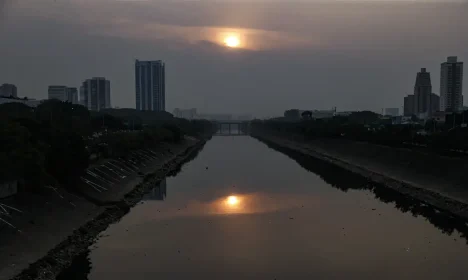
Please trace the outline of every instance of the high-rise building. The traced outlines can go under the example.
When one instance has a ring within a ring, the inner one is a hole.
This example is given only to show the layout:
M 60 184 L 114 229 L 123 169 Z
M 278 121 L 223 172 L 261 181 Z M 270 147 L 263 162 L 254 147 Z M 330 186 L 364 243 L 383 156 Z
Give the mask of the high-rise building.
M 72 88 L 65 86 L 55 85 L 53 85 L 48 87 L 48 99 L 55 99 L 59 100 L 63 102 L 69 102 L 75 104 L 79 103 L 78 102 L 77 90 L 76 88 Z
M 455 112 L 459 111 L 463 109 L 463 96 L 462 92 L 463 76 L 463 62 L 458 62 L 456 56 L 452 56 L 447 58 L 447 62 L 441 63 L 440 86 L 440 111 L 450 111 Z
M 426 71 L 426 68 L 421 68 L 421 71 L 417 73 L 416 81 L 414 88 L 414 106 L 415 106 L 414 110 L 416 115 L 421 118 L 425 118 L 431 115 L 432 111 L 431 102 L 432 87 L 431 82 L 430 73 Z
M 409 95 L 405 97 L 404 98 L 404 116 L 411 116 L 415 114 L 414 105 L 414 95 Z
M 421 71 L 417 73 L 417 75 L 414 87 L 414 95 L 409 95 L 404 98 L 404 115 L 407 116 L 415 115 L 419 118 L 426 119 L 432 116 L 434 112 L 438 111 L 438 107 L 436 107 L 439 102 L 439 97 L 435 94 L 432 93 L 432 86 L 431 82 L 430 73 L 426 71 L 426 68 L 421 68 Z
M 434 113 L 440 110 L 440 98 L 437 94 L 433 93 L 432 92 L 430 98 L 432 99 L 430 100 L 431 104 L 431 108 L 432 114 L 430 115 L 434 115 Z
M 67 87 L 65 86 L 53 85 L 48 87 L 48 99 L 54 99 L 59 100 L 63 102 L 67 101 L 68 97 L 67 92 Z
M 135 65 L 135 82 L 136 104 L 136 110 L 165 111 L 165 65 L 161 60 L 155 61 L 142 61 L 136 60 Z
M 75 87 L 67 87 L 67 101 L 70 102 L 74 104 L 78 104 L 78 95 L 77 88 Z
M 17 97 L 17 88 L 15 85 L 11 84 L 4 84 L 0 86 L 0 96 L 9 97 L 11 96 L 16 98 Z
M 84 106 L 88 108 L 89 110 L 98 111 L 102 109 L 109 108 L 111 107 L 110 86 L 110 81 L 102 77 L 96 77 L 84 81 L 80 89 L 80 103 Z

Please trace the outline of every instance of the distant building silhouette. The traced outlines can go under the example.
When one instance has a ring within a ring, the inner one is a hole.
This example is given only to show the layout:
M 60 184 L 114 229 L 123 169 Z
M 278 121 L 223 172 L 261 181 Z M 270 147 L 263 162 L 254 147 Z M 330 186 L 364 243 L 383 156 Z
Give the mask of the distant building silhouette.
M 161 60 L 155 61 L 142 61 L 136 60 L 135 65 L 135 82 L 136 104 L 136 110 L 165 111 L 165 65 Z
M 197 110 L 196 108 L 188 109 L 183 109 L 175 108 L 173 112 L 174 117 L 181 118 L 190 119 L 188 120 L 195 119 L 197 116 Z
M 53 85 L 48 87 L 48 99 L 54 99 L 59 100 L 63 102 L 67 100 L 67 86 Z
M 107 108 L 111 108 L 111 96 L 110 81 L 102 77 L 93 77 L 95 78 L 85 80 L 80 88 L 80 103 L 86 107 L 90 110 L 97 111 Z
M 433 93 L 431 93 L 431 108 L 432 114 L 431 113 L 432 117 L 436 111 L 437 113 L 440 109 L 440 98 L 437 94 Z
M 0 96 L 7 97 L 18 97 L 17 92 L 17 88 L 15 85 L 11 84 L 4 84 L 0 86 Z
M 197 119 L 203 119 L 215 121 L 224 121 L 231 120 L 233 119 L 231 114 L 197 114 Z
M 78 89 L 65 86 L 54 85 L 48 87 L 48 99 L 55 99 L 59 100 L 63 102 L 69 102 L 74 104 L 78 104 L 78 95 L 77 90 Z
M 426 119 L 432 116 L 438 110 L 439 98 L 436 94 L 432 93 L 432 87 L 430 73 L 426 71 L 426 68 L 421 68 L 421 71 L 417 73 L 417 75 L 414 87 L 414 95 L 409 95 L 404 98 L 404 115 L 407 116 L 415 115 L 419 118 Z
M 462 91 L 463 75 L 463 62 L 458 62 L 456 56 L 452 56 L 447 58 L 447 62 L 441 63 L 440 86 L 440 93 L 441 97 L 440 102 L 440 111 L 451 111 L 455 112 L 463 110 L 463 95 Z
M 404 116 L 411 116 L 415 114 L 414 106 L 414 95 L 409 95 L 405 97 L 404 98 Z
M 385 108 L 385 115 L 394 117 L 395 116 L 399 116 L 400 112 L 399 114 L 399 108 Z
M 415 115 L 421 118 L 426 118 L 431 115 L 431 102 L 432 86 L 431 82 L 430 73 L 426 72 L 426 68 L 421 68 L 421 72 L 418 71 L 414 88 L 414 106 Z

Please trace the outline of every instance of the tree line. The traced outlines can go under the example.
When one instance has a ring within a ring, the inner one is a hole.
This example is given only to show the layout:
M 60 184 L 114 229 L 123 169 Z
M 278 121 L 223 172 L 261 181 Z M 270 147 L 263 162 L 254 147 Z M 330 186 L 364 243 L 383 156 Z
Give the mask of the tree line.
M 306 115 L 298 121 L 292 121 L 286 117 L 261 121 L 257 120 L 253 121 L 251 126 L 253 130 L 280 134 L 293 137 L 306 141 L 316 138 L 339 138 L 357 141 L 361 141 L 390 146 L 395 147 L 419 147 L 441 153 L 468 152 L 468 129 L 462 125 L 462 121 L 465 117 L 461 114 L 448 115 L 445 123 L 437 125 L 432 120 L 427 122 L 423 125 L 417 123 L 396 125 L 382 120 L 381 115 L 368 111 L 361 112 L 354 112 L 347 116 L 335 116 L 331 118 L 323 119 L 316 119 L 310 118 Z M 468 117 L 468 111 L 463 113 Z M 292 113 L 287 111 L 288 114 Z
M 213 133 L 213 126 L 211 122 L 203 120 L 189 120 L 174 118 L 171 114 L 164 112 L 142 112 L 130 109 L 113 109 L 100 112 L 92 112 L 83 106 L 55 100 L 48 100 L 33 108 L 21 103 L 8 103 L 0 105 L 0 177 L 0 182 L 16 181 L 20 182 L 21 187 L 30 190 L 36 190 L 43 186 L 52 185 L 72 186 L 77 182 L 78 178 L 84 174 L 90 163 L 90 155 L 100 158 L 119 157 L 126 157 L 133 150 L 154 147 L 163 142 L 179 142 L 187 135 L 202 137 Z

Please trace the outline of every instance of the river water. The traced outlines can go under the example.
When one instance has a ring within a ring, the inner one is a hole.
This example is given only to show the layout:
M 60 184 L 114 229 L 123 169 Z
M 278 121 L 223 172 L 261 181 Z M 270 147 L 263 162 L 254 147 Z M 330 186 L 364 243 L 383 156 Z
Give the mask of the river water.
M 152 279 L 211 279 L 216 280 L 229 279 L 393 279 L 468 279 L 467 223 L 445 213 L 381 187 L 371 185 L 364 179 L 300 155 L 281 153 L 254 139 L 246 136 L 230 137 L 213 137 L 193 161 L 187 163 L 175 177 L 170 177 L 152 191 L 119 222 L 109 227 L 86 253 L 76 258 L 72 266 L 57 279 L 129 279 L 133 280 Z

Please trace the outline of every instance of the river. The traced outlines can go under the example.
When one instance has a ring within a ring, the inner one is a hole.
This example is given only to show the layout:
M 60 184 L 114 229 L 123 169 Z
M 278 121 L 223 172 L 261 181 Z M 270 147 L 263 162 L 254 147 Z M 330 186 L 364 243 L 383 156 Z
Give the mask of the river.
M 134 280 L 153 279 L 163 280 L 186 279 L 223 280 L 238 279 L 380 279 L 466 279 L 468 271 L 467 223 L 417 201 L 405 197 L 380 186 L 371 185 L 363 178 L 299 155 L 287 155 L 270 148 L 262 142 L 246 136 L 219 136 L 210 140 L 196 158 L 185 165 L 177 175 L 168 178 L 151 192 L 120 221 L 110 226 L 83 255 L 76 258 L 71 266 L 56 279 L 130 279 Z

